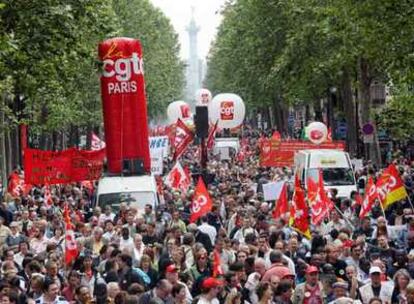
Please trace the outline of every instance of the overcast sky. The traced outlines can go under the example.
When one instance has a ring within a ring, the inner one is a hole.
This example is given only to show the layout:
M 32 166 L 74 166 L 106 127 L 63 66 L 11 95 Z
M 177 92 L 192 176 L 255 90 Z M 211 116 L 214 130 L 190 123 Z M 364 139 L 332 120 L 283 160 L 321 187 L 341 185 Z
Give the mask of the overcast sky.
M 191 18 L 191 7 L 194 7 L 195 11 L 195 20 L 200 29 L 198 36 L 198 49 L 199 57 L 204 59 L 207 56 L 210 45 L 214 38 L 219 24 L 220 24 L 221 18 L 219 11 L 222 6 L 225 2 L 225 0 L 150 0 L 154 5 L 160 8 L 171 21 L 177 33 L 178 33 L 181 46 L 181 56 L 184 60 L 188 58 L 188 34 L 185 29 Z

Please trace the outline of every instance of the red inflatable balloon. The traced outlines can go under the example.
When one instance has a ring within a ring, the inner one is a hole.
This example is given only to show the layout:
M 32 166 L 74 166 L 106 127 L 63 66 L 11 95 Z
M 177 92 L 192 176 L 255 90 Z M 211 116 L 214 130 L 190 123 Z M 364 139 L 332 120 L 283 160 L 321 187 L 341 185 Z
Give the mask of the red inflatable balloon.
M 145 92 L 143 63 L 141 46 L 139 41 L 131 38 L 113 38 L 105 41 L 99 44 L 99 57 L 103 64 L 103 69 L 101 77 L 101 90 L 103 105 L 104 122 L 106 149 L 108 164 L 108 171 L 111 173 L 122 173 L 122 159 L 142 159 L 144 163 L 144 171 L 150 173 L 150 156 L 148 138 L 147 113 L 147 108 Z

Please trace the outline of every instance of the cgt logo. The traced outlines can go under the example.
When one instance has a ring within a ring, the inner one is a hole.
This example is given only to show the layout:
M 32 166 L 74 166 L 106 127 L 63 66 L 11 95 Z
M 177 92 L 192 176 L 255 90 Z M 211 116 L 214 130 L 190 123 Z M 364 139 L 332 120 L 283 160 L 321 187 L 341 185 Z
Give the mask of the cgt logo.
M 180 107 L 182 118 L 185 119 L 190 118 L 191 113 L 190 111 L 190 107 L 187 105 L 181 105 Z
M 222 101 L 220 107 L 220 116 L 221 120 L 233 120 L 234 118 L 234 102 L 232 101 Z
M 204 195 L 200 195 L 194 200 L 191 209 L 193 214 L 194 213 L 197 213 L 202 210 L 200 209 L 207 204 L 207 197 Z

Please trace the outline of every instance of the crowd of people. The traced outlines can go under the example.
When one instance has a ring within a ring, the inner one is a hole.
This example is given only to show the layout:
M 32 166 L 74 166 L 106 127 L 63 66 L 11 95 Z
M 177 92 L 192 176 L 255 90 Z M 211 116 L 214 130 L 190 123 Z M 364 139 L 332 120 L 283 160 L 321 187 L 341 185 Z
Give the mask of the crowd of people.
M 290 227 L 288 217 L 272 218 L 275 202 L 265 202 L 263 196 L 263 185 L 272 181 L 284 180 L 290 185 L 288 197 L 292 198 L 294 173 L 292 168 L 261 168 L 258 163 L 258 132 L 248 128 L 244 133 L 244 139 L 247 143 L 244 156 L 222 161 L 210 155 L 206 179 L 214 207 L 196 223 L 189 223 L 188 216 L 194 187 L 184 193 L 164 186 L 161 194 L 163 204 L 156 209 L 148 204 L 143 211 L 122 202 L 116 211 L 109 204 L 102 209 L 93 205 L 95 193 L 81 184 L 52 186 L 52 204 L 46 204 L 43 187 L 35 187 L 26 195 L 14 196 L 4 192 L 0 209 L 0 244 L 1 252 L 0 303 L 56 304 L 61 303 L 139 303 L 216 304 L 257 303 L 262 304 L 315 303 L 414 304 L 414 211 L 408 199 L 396 203 L 383 212 L 378 203 L 367 217 L 359 218 L 360 203 L 356 200 L 356 193 L 349 198 L 336 198 L 334 190 L 330 197 L 336 206 L 320 226 L 311 226 L 312 237 L 308 239 Z M 79 255 L 69 265 L 65 261 L 65 230 L 63 211 L 65 205 L 69 208 Z M 413 196 L 411 163 L 402 156 L 395 160 L 410 196 Z M 381 170 L 368 163 L 356 173 L 362 197 L 367 176 L 379 177 Z M 198 161 L 194 156 L 196 147 L 191 147 L 180 161 L 194 173 L 199 171 Z

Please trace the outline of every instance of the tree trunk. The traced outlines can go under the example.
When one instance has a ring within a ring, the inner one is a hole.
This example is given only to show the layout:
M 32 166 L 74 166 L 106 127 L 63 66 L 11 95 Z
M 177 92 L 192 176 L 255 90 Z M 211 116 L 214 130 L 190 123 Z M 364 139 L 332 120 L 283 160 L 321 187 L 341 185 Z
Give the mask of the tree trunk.
M 7 129 L 6 132 L 6 151 L 7 167 L 7 171 L 8 173 L 12 171 L 13 170 L 12 155 L 12 143 L 9 129 Z
M 320 99 L 316 98 L 315 97 L 313 104 L 315 115 L 315 121 L 323 122 L 323 117 L 321 103 Z
M 7 178 L 8 174 L 7 169 L 6 146 L 5 139 L 6 138 L 5 133 L 5 117 L 4 112 L 3 112 L 0 107 L 0 170 L 1 176 L 0 176 L 3 188 L 3 189 L 7 189 Z M 5 98 L 3 94 L 1 105 L 2 104 L 3 104 Z
M 269 116 L 269 120 L 270 128 L 272 129 L 276 127 L 277 127 L 277 115 L 274 115 L 274 111 L 275 107 L 273 106 L 269 106 L 268 105 L 267 110 Z M 275 117 L 276 119 L 276 126 L 275 123 Z
M 357 155 L 357 124 L 356 117 L 355 106 L 353 98 L 352 83 L 350 75 L 348 70 L 344 68 L 341 84 L 341 95 L 343 102 L 344 109 L 347 125 L 347 144 L 350 155 L 356 157 Z
M 364 154 L 366 158 L 370 160 L 378 166 L 381 166 L 381 158 L 377 133 L 375 121 L 373 117 L 371 117 L 371 110 L 372 104 L 370 88 L 371 88 L 371 83 L 373 79 L 371 73 L 369 64 L 367 60 L 363 58 L 360 58 L 359 63 L 359 68 L 360 76 L 359 74 L 360 97 L 360 103 L 361 121 L 362 125 L 369 123 L 373 124 L 374 128 L 374 139 L 373 143 L 364 144 L 365 150 Z

